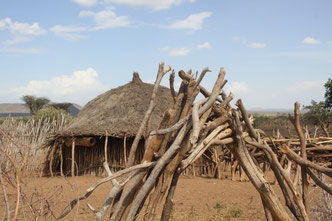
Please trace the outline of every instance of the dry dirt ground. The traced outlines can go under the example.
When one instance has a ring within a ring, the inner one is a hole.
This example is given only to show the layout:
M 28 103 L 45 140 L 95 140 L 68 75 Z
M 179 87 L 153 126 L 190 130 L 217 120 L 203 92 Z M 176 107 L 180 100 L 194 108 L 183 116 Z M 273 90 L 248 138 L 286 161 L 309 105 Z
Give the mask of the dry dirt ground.
M 171 220 L 175 221 L 198 220 L 265 220 L 265 217 L 259 195 L 250 182 L 246 182 L 232 181 L 228 179 L 219 180 L 215 179 L 192 177 L 186 177 L 182 176 L 179 181 L 175 194 L 174 203 L 175 203 Z M 50 178 L 28 178 L 23 186 L 25 191 L 28 191 L 27 196 L 32 202 L 39 202 L 34 205 L 35 208 L 45 208 L 38 213 L 45 213 L 46 219 L 37 219 L 40 220 L 54 220 L 54 217 L 59 215 L 66 205 L 75 198 L 84 194 L 86 190 L 100 178 L 92 176 L 80 176 L 71 178 L 73 177 L 64 178 L 60 177 Z M 77 221 L 95 220 L 95 217 L 86 204 L 89 203 L 97 209 L 101 206 L 111 186 L 110 182 L 102 185 L 87 199 L 80 202 L 64 220 L 79 220 Z M 0 191 L 1 202 L 0 205 L 0 214 L 4 214 L 3 212 L 5 207 L 3 199 L 3 192 Z M 7 190 L 9 197 L 14 202 L 15 195 L 8 186 Z M 274 188 L 279 196 L 281 196 L 279 188 L 274 184 Z M 37 199 L 46 198 L 42 205 Z M 29 213 L 29 208 L 25 207 L 26 214 Z M 19 217 L 19 220 L 23 220 L 22 212 Z M 27 220 L 32 220 L 32 217 L 27 216 Z M 157 215 L 156 220 L 160 220 L 160 215 Z M 39 193 L 30 195 L 31 192 Z

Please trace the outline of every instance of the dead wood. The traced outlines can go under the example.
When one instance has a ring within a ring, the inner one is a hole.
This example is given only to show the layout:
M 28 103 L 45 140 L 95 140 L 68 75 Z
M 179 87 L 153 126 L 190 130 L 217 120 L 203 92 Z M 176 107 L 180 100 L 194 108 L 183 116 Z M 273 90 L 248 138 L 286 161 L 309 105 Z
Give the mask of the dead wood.
M 165 70 L 164 67 L 164 62 L 161 62 L 159 66 L 158 72 L 156 80 L 151 97 L 151 99 L 148 110 L 147 110 L 145 115 L 139 128 L 132 145 L 130 149 L 129 157 L 128 158 L 127 167 L 131 167 L 133 164 L 135 159 L 135 155 L 138 144 L 146 127 L 150 117 L 151 117 L 152 111 L 154 107 L 154 103 L 156 95 L 157 90 L 162 78 L 167 72 L 171 70 L 171 66 L 167 66 Z
M 289 115 L 289 119 L 293 124 L 300 140 L 301 156 L 304 160 L 307 160 L 307 156 L 305 139 L 300 123 L 300 106 L 298 102 L 297 101 L 294 105 L 294 118 Z M 307 175 L 307 166 L 303 165 L 301 165 L 301 169 L 302 193 L 303 202 L 305 206 L 308 216 L 310 216 L 310 211 L 308 195 L 308 187 L 309 185 Z
M 332 169 L 323 166 L 319 166 L 319 165 L 312 162 L 304 159 L 299 156 L 293 151 L 288 147 L 286 145 L 282 145 L 280 148 L 282 152 L 286 154 L 290 159 L 294 160 L 297 164 L 302 165 L 304 165 L 312 168 L 325 174 L 330 177 L 332 177 Z
M 88 198 L 98 186 L 104 183 L 112 180 L 122 176 L 133 171 L 148 168 L 153 166 L 157 163 L 153 162 L 148 162 L 150 163 L 145 163 L 133 166 L 132 167 L 121 170 L 111 176 L 109 176 L 98 181 L 87 189 L 86 193 L 82 196 L 75 199 L 69 204 L 57 218 L 56 220 L 60 220 L 70 213 L 70 212 L 75 206 L 78 202 L 79 201 L 83 200 Z
M 169 82 L 170 80 L 170 88 L 174 103 L 176 102 L 176 93 L 174 87 L 174 83 L 175 73 L 173 69 L 172 72 L 170 75 Z
M 120 184 L 116 179 L 112 179 L 111 181 L 113 186 L 109 193 L 100 210 L 98 211 L 93 208 L 89 203 L 87 204 L 88 206 L 96 216 L 98 221 L 103 221 L 105 218 L 106 213 L 108 209 L 112 204 L 117 192 L 126 182 L 126 181 Z M 112 172 L 111 172 L 107 162 L 104 162 L 103 165 L 109 177 L 113 175 Z
M 248 151 L 245 147 L 245 142 L 242 136 L 242 126 L 239 119 L 238 112 L 234 111 L 234 119 L 233 124 L 236 135 L 236 143 L 231 150 L 236 157 L 252 183 L 261 196 L 263 201 L 267 204 L 265 205 L 270 212 L 273 218 L 277 220 L 291 220 L 291 218 L 285 210 L 281 204 L 271 186 L 267 182 L 264 177 L 262 171 L 258 169 L 248 152 Z
M 279 163 L 276 155 L 269 147 L 266 142 L 264 144 L 260 144 L 256 142 L 253 142 L 246 140 L 246 142 L 255 146 L 262 149 L 266 150 L 269 154 L 272 160 L 274 165 L 278 168 L 278 170 L 282 176 L 285 180 L 288 187 L 291 191 L 292 195 L 292 197 L 299 210 L 299 211 L 301 214 L 300 218 L 304 220 L 308 220 L 309 219 L 306 212 L 301 196 L 301 194 L 296 190 L 295 186 L 291 180 L 289 175 L 288 175 L 286 171 Z
M 211 166 L 204 173 L 221 178 L 222 166 L 232 165 L 232 179 L 238 169 L 241 181 L 246 175 L 259 193 L 261 197 L 267 220 L 292 220 L 295 216 L 297 220 L 309 221 L 309 216 L 305 206 L 306 198 L 297 187 L 297 175 L 293 181 L 290 176 L 293 168 L 311 168 L 324 173 L 332 177 L 332 169 L 319 164 L 330 165 L 328 160 L 331 155 L 332 138 L 311 138 L 305 139 L 298 134 L 299 139 L 273 139 L 265 136 L 264 132 L 253 128 L 252 118 L 249 118 L 241 99 L 237 101 L 238 110 L 233 109 L 229 103 L 235 97 L 231 92 L 228 97 L 221 89 L 226 84 L 225 75 L 225 70 L 221 68 L 211 93 L 199 84 L 209 69 L 205 67 L 197 79 L 198 73 L 180 71 L 179 75 L 182 81 L 178 94 L 174 89 L 174 69 L 170 77 L 170 85 L 174 106 L 165 112 L 157 130 L 150 132 L 145 143 L 145 151 L 140 165 L 134 165 L 134 161 L 137 144 L 133 143 L 126 168 L 112 175 L 107 166 L 105 166 L 108 176 L 90 187 L 84 195 L 72 201 L 60 216 L 59 220 L 69 213 L 79 200 L 85 199 L 102 183 L 113 180 L 113 187 L 110 191 L 99 211 L 94 208 L 89 203 L 89 208 L 94 212 L 98 220 L 103 220 L 108 209 L 111 208 L 110 220 L 134 220 L 143 217 L 144 221 L 154 220 L 157 208 L 162 209 L 162 220 L 169 220 L 173 204 L 173 198 L 180 175 L 192 164 L 192 174 L 197 174 L 196 166 L 201 164 L 202 155 Z M 142 138 L 143 131 L 147 130 L 150 117 L 154 107 L 155 93 L 162 77 L 170 68 L 164 69 L 162 62 L 159 66 L 158 73 L 149 107 L 134 140 Z M 264 177 L 269 168 L 271 168 L 284 196 L 289 211 L 285 209 L 272 187 Z M 308 173 L 321 188 L 331 191 L 331 189 L 317 180 L 318 178 L 308 169 Z M 197 96 L 200 91 L 206 98 L 195 102 Z M 294 124 L 297 128 L 297 112 L 295 112 Z M 117 183 L 114 179 L 122 175 L 121 181 Z M 141 211 L 144 204 L 146 208 L 143 216 Z M 302 151 L 302 156 L 297 155 L 298 151 Z
M 76 146 L 82 146 L 91 147 L 95 145 L 96 143 L 96 139 L 93 137 L 84 137 L 80 138 L 75 138 L 75 142 Z M 66 147 L 70 147 L 72 146 L 73 138 L 68 138 L 64 140 Z
M 72 144 L 71 159 L 71 176 L 74 177 L 75 175 L 75 138 L 73 138 L 72 140 Z
M 146 196 L 151 190 L 151 189 L 156 181 L 157 178 L 162 170 L 168 162 L 170 162 L 172 156 L 179 150 L 181 146 L 180 145 L 182 142 L 186 133 L 189 129 L 191 125 L 191 123 L 185 123 L 181 129 L 173 143 L 170 147 L 161 158 L 157 161 L 156 165 L 145 182 L 134 200 L 130 209 L 127 218 L 125 219 L 129 221 L 133 220 L 136 216 L 137 212 Z
M 246 125 L 249 131 L 250 136 L 256 139 L 257 141 L 258 137 L 257 134 L 254 129 L 251 122 L 250 121 L 248 117 L 247 112 L 243 104 L 241 99 L 239 99 L 236 103 L 235 105 L 238 106 L 238 107 L 240 110 L 245 123 L 246 123 Z
M 316 184 L 324 190 L 331 195 L 332 195 L 332 189 L 324 183 L 309 169 L 308 168 L 308 173 L 312 179 L 313 179 Z

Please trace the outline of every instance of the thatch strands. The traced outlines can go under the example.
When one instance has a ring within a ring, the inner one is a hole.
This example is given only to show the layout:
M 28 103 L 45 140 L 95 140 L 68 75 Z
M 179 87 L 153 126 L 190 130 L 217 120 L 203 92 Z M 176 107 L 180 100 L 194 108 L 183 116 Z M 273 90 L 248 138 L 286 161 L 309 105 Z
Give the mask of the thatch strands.
M 127 137 L 135 137 L 143 117 L 148 108 L 153 88 L 153 84 L 143 83 L 138 74 L 134 73 L 133 79 L 130 83 L 108 91 L 98 96 L 86 104 L 79 113 L 73 120 L 68 127 L 57 135 L 62 137 L 93 136 L 106 136 L 106 134 L 111 137 L 123 138 L 126 134 Z M 173 103 L 173 99 L 170 91 L 168 88 L 160 86 L 156 95 L 158 99 L 156 99 L 156 104 L 149 123 L 149 130 L 156 129 L 165 110 L 171 107 Z M 142 135 L 146 136 L 147 132 Z
M 308 173 L 319 186 L 323 186 L 316 174 L 323 174 L 332 177 L 332 169 L 327 166 L 313 162 L 303 156 L 303 150 L 307 152 L 305 140 L 300 137 L 301 156 L 294 153 L 288 145 L 284 143 L 280 146 L 270 140 L 268 144 L 263 132 L 252 127 L 252 120 L 247 115 L 242 101 L 236 102 L 237 108 L 232 108 L 229 103 L 233 98 L 233 94 L 226 95 L 222 89 L 225 84 L 225 70 L 221 68 L 211 93 L 199 84 L 209 69 L 205 68 L 197 79 L 190 72 L 179 71 L 179 75 L 182 80 L 178 93 L 172 93 L 174 105 L 166 111 L 159 122 L 158 129 L 152 131 L 144 144 L 144 154 L 140 163 L 128 163 L 124 169 L 116 173 L 112 175 L 106 162 L 104 166 L 108 176 L 90 187 L 85 194 L 71 202 L 60 215 L 58 219 L 64 218 L 73 208 L 79 200 L 87 199 L 101 183 L 112 180 L 113 187 L 107 196 L 100 210 L 95 209 L 93 205 L 88 205 L 98 220 L 104 220 L 106 213 L 110 209 L 110 220 L 125 220 L 130 221 L 139 218 L 145 220 L 153 220 L 159 207 L 162 211 L 161 220 L 169 220 L 173 204 L 173 198 L 179 177 L 186 168 L 198 163 L 202 156 L 206 156 L 219 167 L 222 163 L 221 159 L 230 160 L 235 165 L 239 165 L 260 195 L 263 203 L 267 220 L 293 220 L 293 216 L 298 220 L 309 220 L 308 207 L 305 195 L 306 187 L 299 189 L 298 182 L 300 176 L 308 176 L 307 173 L 297 173 L 294 179 L 290 172 L 292 168 L 306 168 Z M 272 170 L 281 189 L 289 212 L 284 206 L 271 185 L 264 176 L 264 169 L 261 165 L 262 162 L 268 163 Z M 152 112 L 147 111 L 141 124 L 137 136 L 141 138 L 142 128 L 146 127 Z M 163 61 L 159 66 L 155 89 L 158 89 L 159 78 L 167 72 L 168 68 L 164 68 Z M 156 93 L 154 89 L 149 107 L 154 105 Z M 129 156 L 137 155 L 136 148 L 131 147 Z M 174 75 L 170 79 L 171 91 L 174 91 Z M 201 92 L 205 98 L 196 102 L 196 97 Z M 122 172 L 123 176 L 117 180 L 113 180 Z M 332 189 L 324 184 L 326 190 Z M 294 118 L 298 117 L 296 110 Z M 213 153 L 208 157 L 207 152 Z M 214 172 L 220 169 L 216 167 Z

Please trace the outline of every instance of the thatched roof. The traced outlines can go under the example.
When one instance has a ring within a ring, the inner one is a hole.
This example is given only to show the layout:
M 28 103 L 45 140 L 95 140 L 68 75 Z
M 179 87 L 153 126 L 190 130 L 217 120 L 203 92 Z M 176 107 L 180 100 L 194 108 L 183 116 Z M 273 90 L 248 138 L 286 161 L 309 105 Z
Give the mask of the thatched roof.
M 147 109 L 149 105 L 153 88 L 153 84 L 143 83 L 135 72 L 133 79 L 130 83 L 108 91 L 98 96 L 86 104 L 65 130 L 60 133 L 60 136 L 106 136 L 106 130 L 108 135 L 116 137 L 124 137 L 125 133 L 128 137 L 135 136 Z M 165 87 L 159 86 L 156 98 L 156 106 L 151 117 L 150 124 L 151 125 L 150 129 L 156 129 L 164 112 L 173 105 L 173 101 L 170 90 Z

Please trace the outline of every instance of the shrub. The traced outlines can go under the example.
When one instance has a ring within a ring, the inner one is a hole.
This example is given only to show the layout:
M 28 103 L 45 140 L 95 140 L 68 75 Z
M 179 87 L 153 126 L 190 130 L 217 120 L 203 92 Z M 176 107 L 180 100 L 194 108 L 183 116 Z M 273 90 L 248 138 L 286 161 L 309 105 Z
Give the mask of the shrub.
M 32 118 L 36 121 L 37 121 L 43 118 L 43 119 L 48 118 L 52 120 L 55 119 L 53 120 L 61 119 L 62 116 L 64 116 L 66 120 L 70 121 L 71 120 L 71 116 L 68 113 L 68 112 L 62 109 L 57 109 L 53 107 L 48 107 L 43 109 L 42 109 L 38 111 L 37 112 Z
M 237 218 L 241 216 L 239 215 L 241 215 L 243 211 L 241 209 L 235 208 L 237 209 L 233 209 L 228 212 L 230 213 L 232 217 Z

